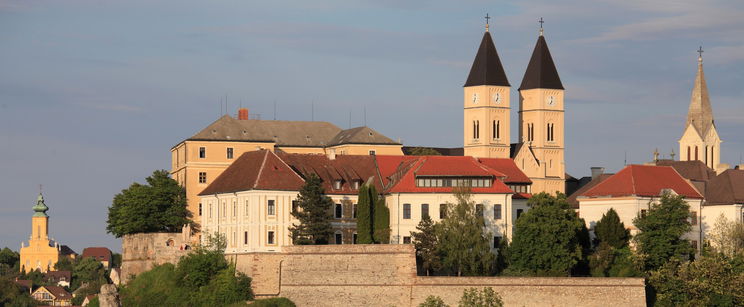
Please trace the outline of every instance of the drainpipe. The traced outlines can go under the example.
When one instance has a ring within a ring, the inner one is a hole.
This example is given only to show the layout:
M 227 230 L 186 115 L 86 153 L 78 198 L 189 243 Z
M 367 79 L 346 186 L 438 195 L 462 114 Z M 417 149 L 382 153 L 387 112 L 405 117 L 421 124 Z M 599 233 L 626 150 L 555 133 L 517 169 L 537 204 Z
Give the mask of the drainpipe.
M 400 202 L 400 193 L 398 193 L 397 196 L 397 210 L 396 215 L 398 220 L 397 225 L 397 238 L 396 243 L 400 244 Z

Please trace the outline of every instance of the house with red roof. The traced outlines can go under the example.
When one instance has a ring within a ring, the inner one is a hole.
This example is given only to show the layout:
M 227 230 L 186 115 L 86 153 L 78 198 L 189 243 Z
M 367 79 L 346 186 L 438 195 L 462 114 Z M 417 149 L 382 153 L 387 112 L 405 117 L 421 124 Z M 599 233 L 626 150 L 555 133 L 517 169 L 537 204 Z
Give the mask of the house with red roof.
M 459 187 L 470 187 L 474 204 L 485 218 L 488 232 L 492 234 L 496 244 L 503 236 L 510 236 L 515 219 L 527 209 L 526 200 L 530 197 L 531 181 L 511 159 L 482 159 L 466 156 L 413 156 L 290 154 L 279 151 L 261 150 L 244 153 L 218 177 L 200 193 L 199 218 L 204 233 L 220 232 L 227 240 L 226 253 L 259 252 L 278 252 L 283 245 L 292 245 L 288 228 L 297 222 L 290 213 L 298 209 L 297 196 L 307 177 L 314 175 L 320 177 L 326 194 L 335 202 L 332 209 L 334 234 L 329 241 L 336 244 L 354 244 L 356 240 L 356 205 L 359 188 L 365 184 L 373 185 L 384 198 L 390 211 L 391 243 L 410 243 L 412 232 L 423 216 L 428 215 L 435 221 L 444 218 L 447 203 L 455 203 L 453 191 Z
M 685 179 L 675 168 L 668 166 L 642 165 L 629 165 L 620 171 L 597 183 L 576 198 L 579 204 L 579 216 L 585 220 L 588 228 L 592 231 L 598 220 L 611 208 L 615 210 L 626 227 L 634 234 L 639 231 L 633 224 L 633 219 L 646 213 L 652 203 L 657 202 L 665 192 L 682 196 L 689 205 L 691 214 L 689 220 L 692 225 L 691 231 L 684 236 L 699 250 L 703 241 L 703 236 L 700 225 L 703 196 L 690 181 Z
M 41 286 L 33 291 L 31 295 L 34 299 L 44 304 L 51 306 L 72 306 L 72 295 L 63 288 L 59 286 Z
M 112 252 L 108 248 L 104 247 L 88 247 L 83 250 L 82 258 L 86 258 L 90 257 L 102 263 L 105 269 L 109 269 L 111 266 L 112 256 Z

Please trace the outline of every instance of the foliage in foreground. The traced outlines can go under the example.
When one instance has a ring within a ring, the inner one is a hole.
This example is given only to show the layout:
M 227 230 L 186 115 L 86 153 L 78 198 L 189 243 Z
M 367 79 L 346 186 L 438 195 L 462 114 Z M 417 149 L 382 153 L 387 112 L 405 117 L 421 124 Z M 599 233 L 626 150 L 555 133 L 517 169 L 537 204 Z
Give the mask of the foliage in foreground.
M 112 205 L 109 209 L 107 224 L 107 231 L 118 238 L 124 235 L 136 233 L 165 232 L 178 232 L 183 225 L 190 223 L 191 215 L 187 208 L 185 189 L 169 176 L 167 170 L 155 170 L 152 175 L 146 178 L 147 184 L 134 183 L 115 196 Z
M 375 186 L 371 184 L 363 184 L 359 190 L 358 196 L 357 213 L 357 244 L 387 244 L 389 241 L 389 235 L 390 231 L 389 224 L 389 210 L 384 202 L 384 198 L 380 197 L 376 190 Z
M 510 248 L 510 262 L 509 273 L 516 275 L 561 276 L 568 276 L 571 272 L 585 257 L 583 244 L 581 238 L 585 228 L 584 224 L 569 207 L 564 194 L 559 194 L 556 198 L 546 193 L 534 194 L 527 203 L 531 208 L 516 221 L 513 239 Z
M 694 253 L 694 249 L 686 239 L 681 236 L 690 231 L 691 226 L 688 220 L 690 215 L 689 206 L 684 200 L 682 196 L 665 193 L 658 202 L 650 204 L 650 208 L 645 216 L 639 216 L 634 219 L 633 223 L 640 231 L 634 238 L 639 253 L 643 260 L 645 271 L 653 271 L 659 269 L 673 258 L 684 260 L 690 259 Z
M 276 297 L 278 298 L 273 298 L 257 300 L 251 303 L 249 306 L 254 307 L 295 307 L 296 305 L 290 300 L 286 298 L 282 297 Z
M 458 305 L 460 307 L 503 307 L 503 302 L 501 296 L 489 287 L 485 287 L 480 290 L 476 288 L 471 288 L 465 289 Z M 431 295 L 425 299 L 423 303 L 419 304 L 419 307 L 449 307 L 440 297 Z
M 657 271 L 651 272 L 649 279 L 649 283 L 654 289 L 656 293 L 656 306 L 744 306 L 744 258 L 728 258 L 720 254 L 711 256 L 702 257 L 694 261 L 681 262 L 677 257 L 665 264 Z
M 5 277 L 0 277 L 0 306 L 4 306 L 13 307 L 37 306 L 39 303 L 32 298 L 27 291 L 23 291 L 11 278 Z
M 224 256 L 224 239 L 218 236 L 208 240 L 209 245 L 197 247 L 194 252 L 182 257 L 177 265 L 165 264 L 157 266 L 152 269 L 137 276 L 121 289 L 121 297 L 123 306 L 222 306 L 252 299 L 251 279 L 244 274 L 236 271 L 234 264 L 227 262 Z

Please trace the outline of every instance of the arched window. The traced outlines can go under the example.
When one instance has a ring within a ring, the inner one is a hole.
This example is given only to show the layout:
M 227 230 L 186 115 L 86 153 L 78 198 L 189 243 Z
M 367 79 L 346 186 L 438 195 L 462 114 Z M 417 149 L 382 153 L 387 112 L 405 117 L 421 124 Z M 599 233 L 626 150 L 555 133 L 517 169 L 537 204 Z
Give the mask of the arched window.
M 687 159 L 688 161 L 691 160 L 691 149 L 689 145 L 687 148 Z
M 698 151 L 698 146 L 695 146 L 695 154 L 694 152 L 695 156 L 695 160 L 699 160 Z
M 338 230 L 335 234 L 334 238 L 335 244 L 339 244 L 339 245 L 343 243 L 343 234 L 339 231 Z
M 497 121 L 496 124 L 496 138 L 499 139 L 500 139 L 500 121 Z
M 476 121 L 473 121 L 473 135 L 472 133 L 473 139 L 477 139 L 477 130 Z
M 715 145 L 711 146 L 711 153 L 710 158 L 711 168 L 714 168 L 715 167 L 714 160 L 715 155 L 714 154 L 714 149 Z
M 478 139 L 479 139 L 479 121 L 476 121 L 476 125 L 475 136 L 476 134 L 475 138 Z
M 707 166 L 708 164 L 708 159 L 709 159 L 708 157 L 709 149 L 707 145 L 705 147 L 704 160 L 706 161 L 704 161 Z
M 493 139 L 497 139 L 499 138 L 498 123 L 495 119 L 492 123 L 492 137 Z

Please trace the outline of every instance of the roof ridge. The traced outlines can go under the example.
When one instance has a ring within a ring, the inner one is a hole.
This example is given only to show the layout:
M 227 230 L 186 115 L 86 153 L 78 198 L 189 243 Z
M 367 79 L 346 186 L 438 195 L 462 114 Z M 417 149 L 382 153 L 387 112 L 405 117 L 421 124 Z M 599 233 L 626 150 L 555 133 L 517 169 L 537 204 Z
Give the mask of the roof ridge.
M 664 167 L 671 168 L 673 172 L 675 172 L 681 179 L 689 185 L 687 186 L 693 187 L 691 188 L 699 194 L 699 195 L 704 197 L 703 193 L 702 193 L 692 184 L 691 180 L 686 178 L 679 173 L 674 167 L 670 166 L 662 166 Z
M 278 159 L 283 165 L 284 165 L 301 180 L 304 182 L 305 181 L 300 174 L 298 174 L 296 170 L 288 164 L 280 157 L 274 153 L 272 152 Z
M 265 154 L 258 172 L 256 176 L 256 180 L 254 181 L 252 189 L 255 189 L 257 186 L 262 174 L 267 158 L 269 150 L 266 150 Z

